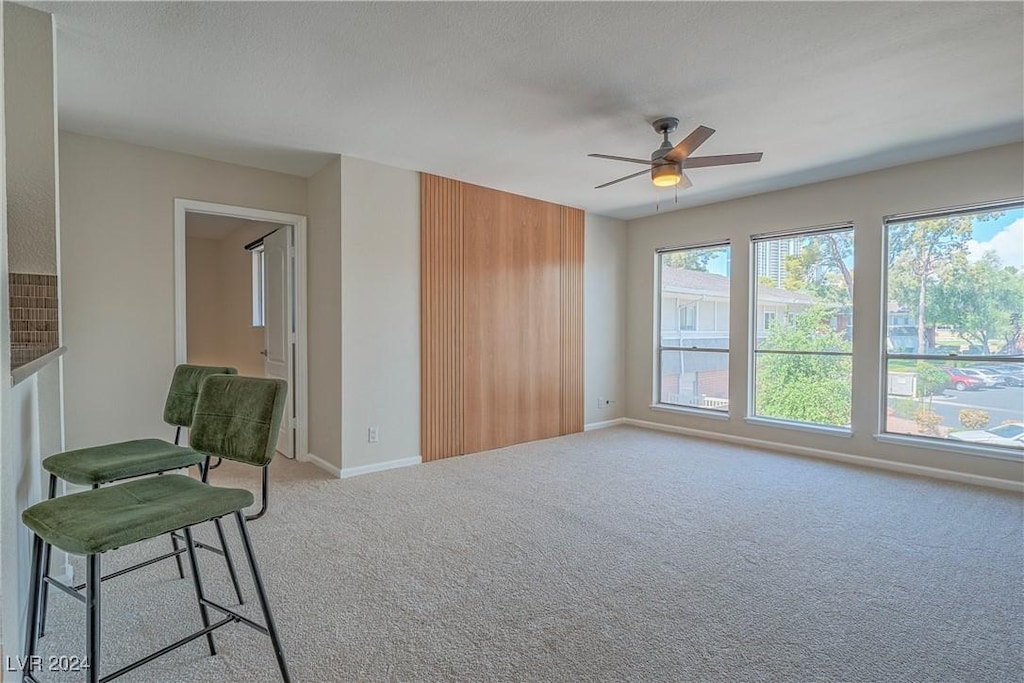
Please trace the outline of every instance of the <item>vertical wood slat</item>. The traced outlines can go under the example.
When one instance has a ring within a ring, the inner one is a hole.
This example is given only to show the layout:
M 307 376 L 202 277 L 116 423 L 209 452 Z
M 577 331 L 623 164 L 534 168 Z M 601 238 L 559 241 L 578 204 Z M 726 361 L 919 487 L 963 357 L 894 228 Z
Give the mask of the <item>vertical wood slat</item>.
M 421 457 L 424 462 L 463 453 L 461 420 L 462 412 L 462 253 L 463 247 L 462 184 L 450 179 L 421 173 Z
M 561 212 L 561 434 L 568 434 L 582 431 L 584 424 L 584 288 L 583 273 L 584 243 L 584 211 L 562 206 Z

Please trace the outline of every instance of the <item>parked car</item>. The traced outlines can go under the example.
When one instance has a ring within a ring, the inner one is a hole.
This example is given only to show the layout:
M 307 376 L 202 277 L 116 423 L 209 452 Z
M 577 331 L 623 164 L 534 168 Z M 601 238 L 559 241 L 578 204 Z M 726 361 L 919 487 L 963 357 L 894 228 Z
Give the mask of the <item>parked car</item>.
M 980 377 L 964 374 L 961 370 L 947 367 L 940 368 L 949 376 L 947 387 L 960 391 L 980 389 L 984 386 L 984 382 Z
M 985 369 L 977 368 L 964 368 L 959 371 L 965 375 L 979 378 L 983 383 L 983 387 L 992 388 L 1002 386 L 1006 383 L 1003 375 Z
M 990 366 L 980 367 L 976 369 L 995 373 L 1001 375 L 1004 386 L 1013 387 L 1020 387 L 1024 386 L 1024 365 L 1018 364 L 1008 364 L 1004 366 Z
M 1005 446 L 1024 450 L 1024 423 L 1008 423 L 984 430 L 973 430 L 952 432 L 947 435 L 949 439 L 981 444 Z

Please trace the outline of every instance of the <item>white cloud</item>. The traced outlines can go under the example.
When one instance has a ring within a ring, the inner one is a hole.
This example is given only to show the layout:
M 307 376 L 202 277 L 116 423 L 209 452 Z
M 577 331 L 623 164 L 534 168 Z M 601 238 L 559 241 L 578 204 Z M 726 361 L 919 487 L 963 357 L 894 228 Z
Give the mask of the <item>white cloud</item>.
M 1024 219 L 1018 219 L 993 236 L 989 241 L 979 242 L 972 240 L 968 241 L 968 258 L 972 261 L 976 261 L 981 258 L 983 254 L 989 251 L 995 251 L 1003 263 L 1007 265 L 1012 265 L 1020 268 L 1024 267 Z

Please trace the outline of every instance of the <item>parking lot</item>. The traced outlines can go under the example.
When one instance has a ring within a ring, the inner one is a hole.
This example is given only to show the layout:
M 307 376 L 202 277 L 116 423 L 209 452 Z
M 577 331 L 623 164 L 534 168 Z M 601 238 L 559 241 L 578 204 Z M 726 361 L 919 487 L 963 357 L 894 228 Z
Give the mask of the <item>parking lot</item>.
M 947 388 L 943 395 L 933 397 L 932 409 L 943 418 L 943 425 L 955 429 L 962 429 L 959 420 L 959 410 L 966 408 L 973 408 L 987 411 L 990 416 L 989 426 L 996 426 L 1007 420 L 1024 421 L 1024 387 L 998 387 L 960 392 Z

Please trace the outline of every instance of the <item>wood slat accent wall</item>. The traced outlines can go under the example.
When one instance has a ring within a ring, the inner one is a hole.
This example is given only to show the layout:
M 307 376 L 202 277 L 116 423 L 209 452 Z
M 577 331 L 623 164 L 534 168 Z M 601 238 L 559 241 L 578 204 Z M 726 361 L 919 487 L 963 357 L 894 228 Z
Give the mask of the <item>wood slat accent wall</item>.
M 583 426 L 583 211 L 429 175 L 421 174 L 422 325 L 422 458 L 426 461 L 581 431 Z
M 427 461 L 463 452 L 461 423 L 462 407 L 462 268 L 463 252 L 462 183 L 441 177 L 421 173 L 421 457 Z
M 561 403 L 561 435 L 582 431 L 584 424 L 584 361 L 583 357 L 584 321 L 583 267 L 584 245 L 584 211 L 567 207 L 561 207 L 561 387 L 563 399 Z

